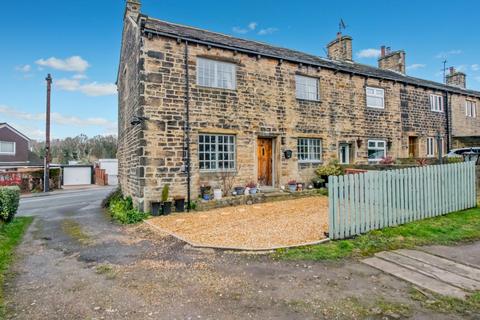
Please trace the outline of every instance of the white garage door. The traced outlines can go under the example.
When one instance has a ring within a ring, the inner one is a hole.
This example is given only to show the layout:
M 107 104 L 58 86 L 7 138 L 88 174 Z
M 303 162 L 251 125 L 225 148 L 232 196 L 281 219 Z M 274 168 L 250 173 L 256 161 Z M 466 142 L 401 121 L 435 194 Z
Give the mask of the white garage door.
M 92 170 L 91 167 L 65 167 L 63 168 L 64 172 L 63 174 L 64 178 L 63 181 L 63 185 L 67 186 L 72 185 L 80 185 L 91 184 L 91 174 Z

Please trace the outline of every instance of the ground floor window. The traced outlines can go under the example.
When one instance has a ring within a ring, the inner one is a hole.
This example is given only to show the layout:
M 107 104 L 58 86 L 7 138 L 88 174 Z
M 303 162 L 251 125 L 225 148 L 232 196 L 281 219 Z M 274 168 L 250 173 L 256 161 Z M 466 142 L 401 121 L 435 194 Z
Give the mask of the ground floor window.
M 350 162 L 350 148 L 351 148 L 350 144 L 342 143 L 339 148 L 339 160 L 340 164 L 349 164 Z
M 211 171 L 234 170 L 235 166 L 236 151 L 235 146 L 235 135 L 203 134 L 199 134 L 199 168 L 203 171 Z
M 432 137 L 427 137 L 427 151 L 426 153 L 427 157 L 433 157 L 434 155 L 434 149 L 435 139 Z
M 368 160 L 374 162 L 380 161 L 381 159 L 386 157 L 386 142 L 383 140 L 368 140 Z
M 298 138 L 298 158 L 299 162 L 321 162 L 321 139 L 309 138 Z

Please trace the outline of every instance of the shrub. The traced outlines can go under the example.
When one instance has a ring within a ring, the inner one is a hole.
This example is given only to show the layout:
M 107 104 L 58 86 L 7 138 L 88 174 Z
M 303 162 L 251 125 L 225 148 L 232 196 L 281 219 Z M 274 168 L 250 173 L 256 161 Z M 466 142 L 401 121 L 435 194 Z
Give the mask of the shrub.
M 317 175 L 321 177 L 326 176 L 336 176 L 343 175 L 343 169 L 339 164 L 337 160 L 332 160 L 328 165 L 324 165 L 319 167 L 315 171 Z
M 112 200 L 117 200 L 122 198 L 122 193 L 120 188 L 118 188 L 116 189 L 107 195 L 107 197 L 102 200 L 101 206 L 104 208 L 109 208 Z
M 12 186 L 8 187 L 0 187 L 0 220 L 5 221 L 3 222 L 8 222 L 12 221 L 17 211 L 19 205 L 20 193 L 20 188 L 17 186 Z
M 161 195 L 162 202 L 167 202 L 169 197 L 169 186 L 170 185 L 166 184 L 163 186 L 162 193 L 162 197 Z
M 134 208 L 132 198 L 130 197 L 122 197 L 121 191 L 117 190 L 106 198 L 108 202 L 108 209 L 112 217 L 116 220 L 123 224 L 131 224 L 139 222 L 148 217 L 148 214 Z

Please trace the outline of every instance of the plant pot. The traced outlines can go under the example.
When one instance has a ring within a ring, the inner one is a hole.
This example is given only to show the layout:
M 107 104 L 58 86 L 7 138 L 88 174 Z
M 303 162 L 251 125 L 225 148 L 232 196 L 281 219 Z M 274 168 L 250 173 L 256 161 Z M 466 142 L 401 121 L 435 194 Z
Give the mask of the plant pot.
M 152 212 L 152 216 L 158 216 L 160 215 L 162 210 L 160 202 L 152 202 L 151 207 Z
M 250 188 L 249 192 L 251 193 L 249 194 L 256 194 L 257 192 L 257 188 Z
M 222 190 L 220 189 L 215 189 L 213 190 L 214 194 L 214 199 L 216 200 L 218 200 L 222 199 Z
M 163 202 L 162 207 L 162 213 L 163 215 L 167 215 L 171 213 L 172 202 L 170 201 L 166 201 L 168 202 Z
M 202 198 L 207 201 L 209 201 L 211 198 L 212 197 L 208 194 L 203 194 Z
M 320 189 L 323 185 L 324 183 L 323 182 L 315 181 L 313 183 L 313 187 L 316 189 Z
M 297 187 L 297 185 L 295 184 L 289 184 L 288 187 L 290 192 L 295 192 Z
M 185 199 L 183 198 L 176 198 L 175 201 L 175 211 L 178 212 L 184 212 L 185 208 Z
M 241 195 L 245 193 L 244 192 L 245 188 L 243 187 L 235 187 L 234 189 L 237 195 Z

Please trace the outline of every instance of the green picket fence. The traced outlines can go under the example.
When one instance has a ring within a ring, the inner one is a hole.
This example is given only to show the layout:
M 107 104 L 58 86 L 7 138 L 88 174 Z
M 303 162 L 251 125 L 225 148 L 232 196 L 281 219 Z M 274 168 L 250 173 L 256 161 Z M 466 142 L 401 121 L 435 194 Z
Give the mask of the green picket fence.
M 437 165 L 386 171 L 371 171 L 363 173 L 329 177 L 329 239 L 339 239 L 346 238 L 372 230 L 406 223 L 469 208 L 476 207 L 476 189 L 475 162 L 464 162 L 453 164 Z

